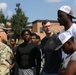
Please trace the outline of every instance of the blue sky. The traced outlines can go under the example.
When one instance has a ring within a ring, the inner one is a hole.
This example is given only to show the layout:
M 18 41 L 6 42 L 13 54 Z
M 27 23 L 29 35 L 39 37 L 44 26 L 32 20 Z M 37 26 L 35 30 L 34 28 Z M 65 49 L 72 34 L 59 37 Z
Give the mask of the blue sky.
M 76 0 L 0 0 L 0 10 L 1 8 L 6 16 L 7 14 L 10 18 L 12 15 L 13 14 L 15 14 L 16 3 L 20 3 L 21 5 L 22 11 L 27 15 L 25 16 L 29 17 L 28 22 L 32 22 L 36 20 L 41 20 L 48 19 L 53 20 L 57 20 L 57 11 L 60 7 L 64 5 L 68 5 L 71 6 L 74 12 L 75 17 L 76 15 Z

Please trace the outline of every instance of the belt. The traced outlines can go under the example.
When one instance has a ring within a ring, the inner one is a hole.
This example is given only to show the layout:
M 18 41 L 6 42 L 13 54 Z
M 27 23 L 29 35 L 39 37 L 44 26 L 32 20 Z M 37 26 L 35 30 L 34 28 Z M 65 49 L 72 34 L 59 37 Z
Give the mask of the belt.
M 27 67 L 18 67 L 21 69 L 27 69 L 35 67 L 36 66 L 31 66 Z

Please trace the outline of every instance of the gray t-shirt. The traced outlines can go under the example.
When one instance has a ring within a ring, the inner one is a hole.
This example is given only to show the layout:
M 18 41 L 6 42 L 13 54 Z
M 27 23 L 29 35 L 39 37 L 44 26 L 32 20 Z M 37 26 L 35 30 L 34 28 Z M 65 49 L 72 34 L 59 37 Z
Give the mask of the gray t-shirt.
M 76 61 L 76 51 L 72 54 L 67 56 L 64 60 L 62 64 L 61 70 L 62 69 L 66 69 L 68 64 L 70 61 L 71 60 L 72 60 Z

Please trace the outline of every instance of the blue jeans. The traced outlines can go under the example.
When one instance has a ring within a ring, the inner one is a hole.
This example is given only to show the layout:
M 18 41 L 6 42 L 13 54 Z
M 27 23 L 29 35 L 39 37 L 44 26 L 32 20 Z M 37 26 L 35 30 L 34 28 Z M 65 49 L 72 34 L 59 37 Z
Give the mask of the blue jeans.
M 42 75 L 59 75 L 57 74 L 52 74 L 44 72 L 43 71 Z

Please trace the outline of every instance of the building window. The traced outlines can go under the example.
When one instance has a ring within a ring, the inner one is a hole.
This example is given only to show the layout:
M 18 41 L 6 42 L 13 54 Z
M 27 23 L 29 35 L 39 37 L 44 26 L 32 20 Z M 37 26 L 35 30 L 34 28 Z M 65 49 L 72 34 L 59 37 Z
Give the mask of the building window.
M 41 26 L 40 29 L 40 33 L 43 33 L 43 30 Z

